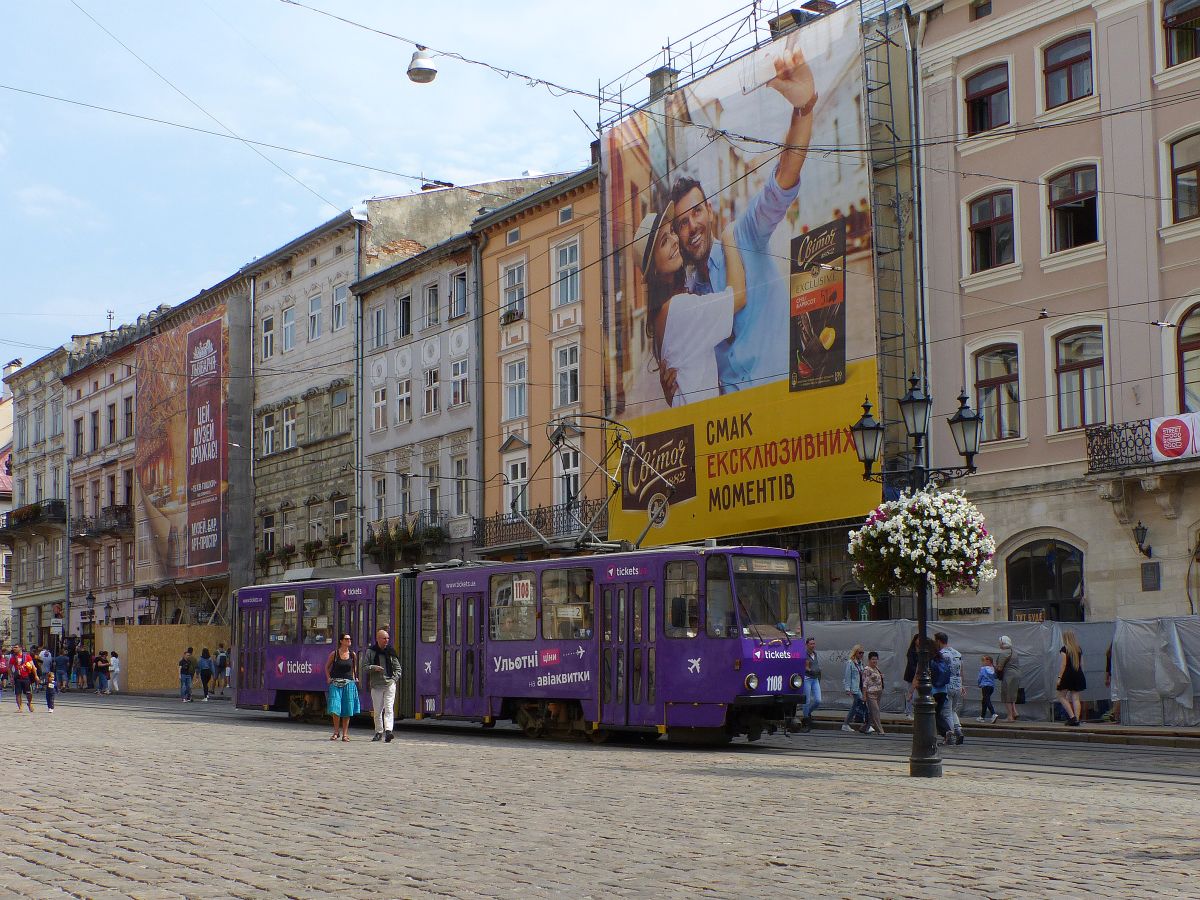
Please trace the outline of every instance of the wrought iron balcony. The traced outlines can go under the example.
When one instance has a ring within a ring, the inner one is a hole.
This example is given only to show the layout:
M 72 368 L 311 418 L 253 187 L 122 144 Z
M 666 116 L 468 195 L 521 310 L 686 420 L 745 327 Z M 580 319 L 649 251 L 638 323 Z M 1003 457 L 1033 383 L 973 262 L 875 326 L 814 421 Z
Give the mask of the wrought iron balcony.
M 101 531 L 111 534 L 122 534 L 131 532 L 133 528 L 132 508 L 128 505 L 114 505 L 102 509 L 97 519 L 98 526 Z
M 1155 465 L 1151 450 L 1151 432 L 1149 418 L 1121 423 L 1086 428 L 1086 439 L 1089 473 L 1109 472 Z
M 542 545 L 542 536 L 558 543 L 579 537 L 583 531 L 582 525 L 600 513 L 593 528 L 597 537 L 606 538 L 608 526 L 607 500 L 582 500 L 545 507 L 540 506 L 526 512 L 526 516 L 536 526 L 537 532 L 521 519 L 506 513 L 475 519 L 475 544 L 479 547 Z
M 14 536 L 20 532 L 34 532 L 51 527 L 64 525 L 66 521 L 66 501 L 59 499 L 48 499 L 25 505 L 0 516 L 0 539 Z

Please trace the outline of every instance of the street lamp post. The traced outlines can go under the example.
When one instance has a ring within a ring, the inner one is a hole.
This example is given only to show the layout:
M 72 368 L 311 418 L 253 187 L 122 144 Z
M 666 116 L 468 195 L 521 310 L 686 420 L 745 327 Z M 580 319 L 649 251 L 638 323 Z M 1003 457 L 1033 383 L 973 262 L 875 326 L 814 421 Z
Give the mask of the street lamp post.
M 928 434 L 933 402 L 915 375 L 910 380 L 910 389 L 898 403 L 906 431 L 913 445 L 912 463 L 907 470 L 873 473 L 873 466 L 881 456 L 885 427 L 873 417 L 869 400 L 863 402 L 863 415 L 850 429 L 857 456 L 864 466 L 863 479 L 885 484 L 898 482 L 916 492 L 945 480 L 964 477 L 976 471 L 973 460 L 979 449 L 982 416 L 970 408 L 965 390 L 960 393 L 958 410 L 947 420 L 957 448 L 967 465 L 953 468 L 931 468 L 928 464 Z M 914 707 L 910 775 L 916 777 L 941 777 L 942 763 L 938 750 L 936 722 L 936 709 L 928 667 L 929 655 L 927 634 L 929 580 L 927 575 L 920 580 L 917 593 L 918 619 L 918 679 Z

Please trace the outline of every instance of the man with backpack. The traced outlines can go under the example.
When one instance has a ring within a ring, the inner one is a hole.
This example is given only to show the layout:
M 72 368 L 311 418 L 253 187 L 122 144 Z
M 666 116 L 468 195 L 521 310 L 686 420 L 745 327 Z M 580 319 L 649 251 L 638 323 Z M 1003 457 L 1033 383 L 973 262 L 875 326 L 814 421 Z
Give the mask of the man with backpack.
M 950 680 L 950 666 L 940 652 L 940 648 L 933 641 L 926 639 L 926 648 L 928 655 L 928 672 L 932 687 L 932 695 L 936 705 L 936 726 L 939 737 L 943 743 L 951 744 L 952 731 L 946 714 L 947 692 Z
M 944 715 L 946 728 L 945 743 L 961 745 L 964 741 L 960 718 L 965 698 L 965 687 L 962 680 L 962 658 L 960 653 L 950 646 L 948 635 L 942 631 L 934 635 L 940 658 L 945 662 L 948 676 L 944 690 Z
M 229 654 L 221 641 L 216 649 L 215 668 L 215 676 L 214 687 L 220 696 L 224 696 L 225 689 L 228 685 L 229 679 L 229 669 L 230 665 Z

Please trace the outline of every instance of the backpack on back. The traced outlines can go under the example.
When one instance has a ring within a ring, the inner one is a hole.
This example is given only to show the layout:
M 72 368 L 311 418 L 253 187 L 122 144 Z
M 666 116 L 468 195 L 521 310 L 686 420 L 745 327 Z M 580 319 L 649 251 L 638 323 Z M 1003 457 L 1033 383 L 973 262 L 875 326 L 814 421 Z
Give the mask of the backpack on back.
M 929 659 L 928 667 L 932 685 L 935 689 L 942 688 L 946 688 L 949 684 L 951 677 L 951 671 L 948 662 L 939 654 Z

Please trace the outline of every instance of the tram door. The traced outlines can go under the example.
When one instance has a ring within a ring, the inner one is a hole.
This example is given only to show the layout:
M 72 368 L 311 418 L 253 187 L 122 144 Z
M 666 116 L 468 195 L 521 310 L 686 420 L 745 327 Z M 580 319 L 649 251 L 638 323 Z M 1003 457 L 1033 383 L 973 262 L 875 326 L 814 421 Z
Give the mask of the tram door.
M 657 616 L 655 608 L 656 590 L 652 582 L 640 583 L 623 583 L 604 587 L 601 596 L 600 622 L 601 654 L 601 723 L 609 725 L 657 725 L 654 710 L 655 684 L 654 633 L 657 627 Z
M 264 683 L 264 658 L 265 654 L 267 606 L 264 600 L 259 606 L 245 607 L 241 610 L 239 629 L 239 642 L 236 651 L 236 681 L 234 686 L 238 704 L 257 705 L 270 702 Z
M 468 594 L 442 597 L 442 675 L 441 680 L 442 714 L 453 716 L 474 716 L 483 714 L 482 683 L 482 654 L 481 627 L 483 608 L 483 594 Z
M 351 646 L 358 659 L 360 703 L 364 710 L 370 707 L 369 679 L 363 676 L 362 668 L 364 655 L 373 641 L 375 629 L 374 621 L 375 616 L 373 591 L 360 590 L 360 595 L 339 597 L 337 603 L 337 634 L 333 635 L 335 648 L 342 634 L 348 634 L 352 637 Z

